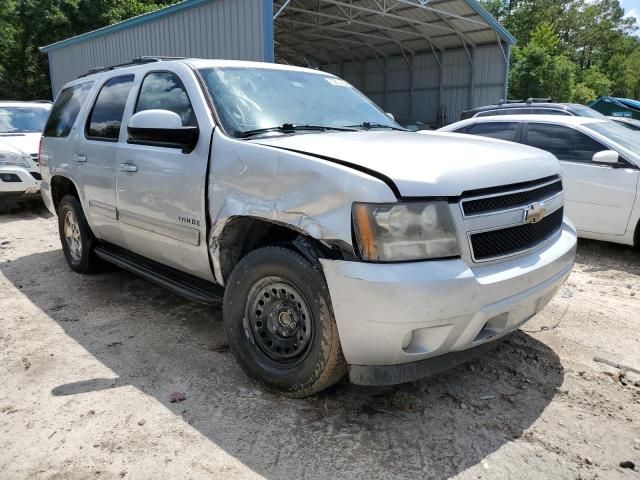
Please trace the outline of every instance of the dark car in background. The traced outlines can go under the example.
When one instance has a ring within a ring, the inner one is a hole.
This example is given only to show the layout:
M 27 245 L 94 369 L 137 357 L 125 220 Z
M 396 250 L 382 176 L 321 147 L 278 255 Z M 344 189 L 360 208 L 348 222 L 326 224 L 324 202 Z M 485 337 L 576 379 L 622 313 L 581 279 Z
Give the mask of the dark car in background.
M 552 115 L 579 116 L 593 118 L 605 118 L 602 114 L 589 107 L 580 104 L 562 103 L 554 103 L 549 99 L 535 99 L 531 98 L 525 101 L 513 100 L 505 101 L 501 101 L 497 104 L 480 107 L 462 112 L 461 120 L 477 117 L 504 115 L 539 114 Z

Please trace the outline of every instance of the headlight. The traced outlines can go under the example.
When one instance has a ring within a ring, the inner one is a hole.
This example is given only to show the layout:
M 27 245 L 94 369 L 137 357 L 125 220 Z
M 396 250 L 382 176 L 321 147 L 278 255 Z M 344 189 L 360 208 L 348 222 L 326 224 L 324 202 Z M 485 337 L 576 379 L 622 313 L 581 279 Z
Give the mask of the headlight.
M 26 168 L 30 168 L 30 164 L 28 163 L 27 159 L 18 153 L 9 151 L 0 151 L 0 166 L 18 166 Z
M 428 202 L 377 204 L 354 203 L 352 216 L 357 243 L 363 260 L 375 262 L 393 262 L 423 260 L 437 258 L 458 257 L 461 253 L 454 223 L 448 204 L 442 201 Z

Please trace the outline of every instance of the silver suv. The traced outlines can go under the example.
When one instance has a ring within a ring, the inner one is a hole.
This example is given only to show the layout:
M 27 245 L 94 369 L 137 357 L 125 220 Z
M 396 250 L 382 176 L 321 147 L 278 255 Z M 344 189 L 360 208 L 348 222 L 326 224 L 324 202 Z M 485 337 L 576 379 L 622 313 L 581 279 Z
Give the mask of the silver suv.
M 211 60 L 143 58 L 131 64 L 95 71 L 66 85 L 57 98 L 44 133 L 41 153 L 42 189 L 47 207 L 58 215 L 63 252 L 73 271 L 91 273 L 101 258 L 197 301 L 223 304 L 224 321 L 232 351 L 245 371 L 264 385 L 286 395 L 298 397 L 317 393 L 347 375 L 358 385 L 384 385 L 414 380 L 457 364 L 495 345 L 542 309 L 569 275 L 574 261 L 577 232 L 563 217 L 564 199 L 560 166 L 554 155 L 525 146 L 461 135 L 408 133 L 346 81 L 324 72 L 274 64 Z

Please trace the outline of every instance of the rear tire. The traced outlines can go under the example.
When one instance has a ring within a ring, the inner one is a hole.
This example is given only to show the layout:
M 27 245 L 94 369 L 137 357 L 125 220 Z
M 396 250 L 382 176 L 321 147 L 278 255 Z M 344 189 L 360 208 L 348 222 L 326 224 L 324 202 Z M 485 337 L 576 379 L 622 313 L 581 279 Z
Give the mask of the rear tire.
M 86 220 L 80 201 L 75 197 L 67 194 L 62 200 L 59 206 L 58 213 L 58 219 L 59 233 L 65 257 L 71 269 L 79 273 L 87 274 L 96 270 L 97 260 L 94 255 L 93 248 L 95 243 L 95 239 Z
M 231 349 L 240 365 L 247 374 L 265 387 L 289 397 L 299 398 L 315 394 L 338 382 L 345 374 L 347 370 L 330 301 L 330 296 L 322 272 L 296 252 L 283 247 L 266 247 L 254 251 L 245 256 L 234 269 L 228 280 L 224 298 L 223 318 Z

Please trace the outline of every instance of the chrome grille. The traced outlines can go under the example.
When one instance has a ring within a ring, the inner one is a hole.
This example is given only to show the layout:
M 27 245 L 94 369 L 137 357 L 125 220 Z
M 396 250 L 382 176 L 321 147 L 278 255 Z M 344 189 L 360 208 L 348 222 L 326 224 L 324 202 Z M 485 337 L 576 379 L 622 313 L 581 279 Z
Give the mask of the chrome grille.
M 544 242 L 558 232 L 562 225 L 563 219 L 563 208 L 560 208 L 537 223 L 533 224 L 525 224 L 504 229 L 474 234 L 470 235 L 471 247 L 476 260 L 481 261 L 510 255 L 522 251 L 528 250 Z
M 464 194 L 459 207 L 465 229 L 467 233 L 469 252 L 472 262 L 483 262 L 492 261 L 524 253 L 545 243 L 561 231 L 563 222 L 564 204 L 563 185 L 560 177 L 554 176 L 531 182 L 497 188 L 485 189 Z
M 503 210 L 510 208 L 521 207 L 531 204 L 550 197 L 561 192 L 563 188 L 561 179 L 558 179 L 551 183 L 529 190 L 522 191 L 505 195 L 489 197 L 463 202 L 463 210 L 465 215 L 474 215 Z

